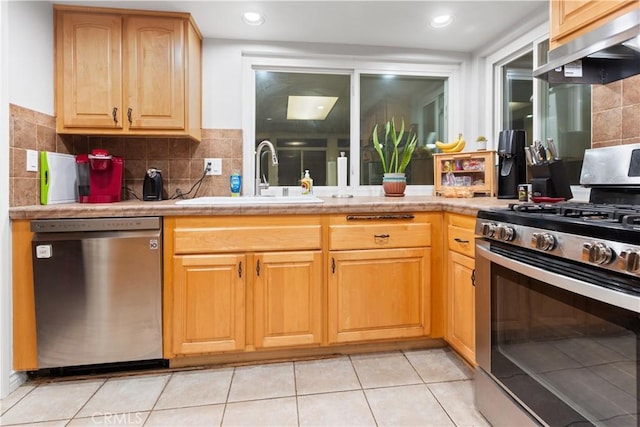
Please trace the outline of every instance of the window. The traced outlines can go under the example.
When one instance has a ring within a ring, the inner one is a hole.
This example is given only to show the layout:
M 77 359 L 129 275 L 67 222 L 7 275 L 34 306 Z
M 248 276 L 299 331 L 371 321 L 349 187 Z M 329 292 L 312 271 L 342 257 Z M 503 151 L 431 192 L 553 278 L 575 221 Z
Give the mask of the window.
M 446 79 L 420 76 L 361 74 L 360 79 L 361 157 L 360 183 L 364 185 L 382 184 L 382 169 L 379 158 L 372 145 L 372 133 L 376 124 L 382 129 L 387 121 L 393 119 L 397 129 L 400 129 L 403 119 L 405 124 L 405 138 L 411 129 L 418 137 L 418 146 L 411 162 L 405 171 L 408 184 L 432 185 L 434 176 L 432 150 L 436 140 L 446 140 L 446 122 L 445 87 Z M 383 135 L 381 129 L 378 134 Z
M 269 155 L 265 154 L 260 159 L 261 179 L 266 180 L 270 186 L 298 186 L 305 170 L 309 169 L 316 188 L 337 186 L 337 159 L 343 151 L 348 158 L 348 184 L 352 192 L 359 190 L 362 195 L 379 190 L 382 176 L 381 166 L 372 144 L 372 132 L 376 122 L 381 126 L 393 118 L 398 126 L 404 120 L 407 135 L 410 128 L 418 135 L 418 145 L 411 163 L 406 171 L 409 184 L 416 188 L 433 184 L 433 152 L 436 140 L 446 141 L 451 132 L 448 108 L 448 91 L 451 86 L 451 76 L 457 76 L 458 66 L 439 66 L 435 72 L 430 72 L 424 64 L 416 67 L 425 69 L 417 73 L 414 66 L 410 71 L 402 71 L 407 65 L 398 65 L 393 75 L 371 71 L 366 72 L 353 68 L 345 69 L 308 65 L 286 66 L 287 60 L 280 61 L 268 59 L 268 65 L 252 63 L 250 70 L 254 91 L 255 113 L 249 122 L 254 128 L 253 139 L 248 141 L 253 146 L 252 153 L 261 141 L 268 140 L 273 143 L 278 155 L 278 165 L 273 166 Z M 244 158 L 246 166 L 253 165 L 254 158 L 245 145 Z M 305 115 L 294 109 L 307 108 Z M 245 172 L 251 171 L 254 167 L 246 167 Z M 305 61 L 292 61 L 299 64 Z
M 264 139 L 270 140 L 276 149 L 279 161 L 278 166 L 273 166 L 269 155 L 263 155 L 261 159 L 261 169 L 269 185 L 298 186 L 305 169 L 310 170 L 316 186 L 336 185 L 336 159 L 340 151 L 349 152 L 351 88 L 350 75 L 293 72 L 259 71 L 255 75 L 256 91 L 256 103 L 255 126 L 256 146 Z
M 548 138 L 553 138 L 573 189 L 575 198 L 584 190 L 578 187 L 584 151 L 591 147 L 591 85 L 551 84 L 533 77 L 533 70 L 546 62 L 548 50 L 547 27 L 532 32 L 530 41 L 506 47 L 487 59 L 487 66 L 493 69 L 494 85 L 487 86 L 487 98 L 495 101 L 494 117 L 487 117 L 487 126 L 493 133 L 497 149 L 497 135 L 501 129 L 525 129 L 527 133 L 527 146 L 536 139 L 544 141 Z

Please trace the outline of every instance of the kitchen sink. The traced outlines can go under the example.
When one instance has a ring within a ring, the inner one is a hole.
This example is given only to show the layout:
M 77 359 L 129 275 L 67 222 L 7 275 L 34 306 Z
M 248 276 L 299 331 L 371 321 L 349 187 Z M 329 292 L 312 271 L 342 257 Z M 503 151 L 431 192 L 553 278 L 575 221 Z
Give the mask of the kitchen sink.
M 201 197 L 179 201 L 175 204 L 182 205 L 254 205 L 277 204 L 300 204 L 323 203 L 325 201 L 314 196 L 243 196 L 239 197 L 223 196 L 218 197 Z

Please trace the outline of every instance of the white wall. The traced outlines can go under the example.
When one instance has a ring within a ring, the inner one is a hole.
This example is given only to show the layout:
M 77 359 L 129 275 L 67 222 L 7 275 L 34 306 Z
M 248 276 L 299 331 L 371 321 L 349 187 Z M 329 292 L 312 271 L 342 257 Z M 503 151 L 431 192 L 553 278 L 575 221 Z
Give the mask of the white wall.
M 9 207 L 9 102 L 47 114 L 53 114 L 53 15 L 51 2 L 24 2 L 0 0 L 0 124 L 0 193 L 0 398 L 5 397 L 24 380 L 22 375 L 18 375 L 12 371 L 11 254 L 11 235 L 8 211 Z
M 53 12 L 52 3 L 40 1 L 9 1 L 9 73 L 10 77 L 9 102 L 43 113 L 53 115 L 54 111 L 54 77 L 54 48 L 53 25 Z
M 9 123 L 8 104 L 8 5 L 5 1 L 0 1 L 0 124 L 0 172 L 0 221 L 0 398 L 4 398 L 11 390 L 10 385 L 11 359 L 11 280 L 11 265 L 10 224 L 8 215 L 9 199 L 9 128 L 4 125 Z

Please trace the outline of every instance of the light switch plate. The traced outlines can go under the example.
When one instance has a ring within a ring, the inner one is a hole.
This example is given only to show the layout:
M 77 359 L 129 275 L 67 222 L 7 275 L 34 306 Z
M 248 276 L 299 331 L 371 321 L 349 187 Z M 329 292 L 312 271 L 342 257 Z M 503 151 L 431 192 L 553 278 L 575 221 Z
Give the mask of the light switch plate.
M 210 162 L 211 164 L 210 170 L 207 171 L 207 175 L 221 175 L 222 173 L 222 159 L 220 158 L 206 158 L 204 159 L 204 163 L 205 169 Z
M 26 169 L 27 171 L 38 172 L 38 152 L 35 150 L 26 150 Z

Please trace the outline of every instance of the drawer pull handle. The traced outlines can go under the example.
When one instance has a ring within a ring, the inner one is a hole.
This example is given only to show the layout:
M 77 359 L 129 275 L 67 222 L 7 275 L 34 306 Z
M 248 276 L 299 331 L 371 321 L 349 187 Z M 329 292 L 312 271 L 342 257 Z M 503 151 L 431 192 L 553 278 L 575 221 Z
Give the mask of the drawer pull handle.
M 387 239 L 391 236 L 388 234 L 377 234 L 373 236 L 375 237 L 373 238 L 380 239 Z
M 461 244 L 468 244 L 469 242 L 469 240 L 457 238 L 454 238 L 455 241 Z
M 360 220 L 389 220 L 410 219 L 414 219 L 416 215 L 410 214 L 385 214 L 381 215 L 347 215 L 346 217 L 347 221 Z

